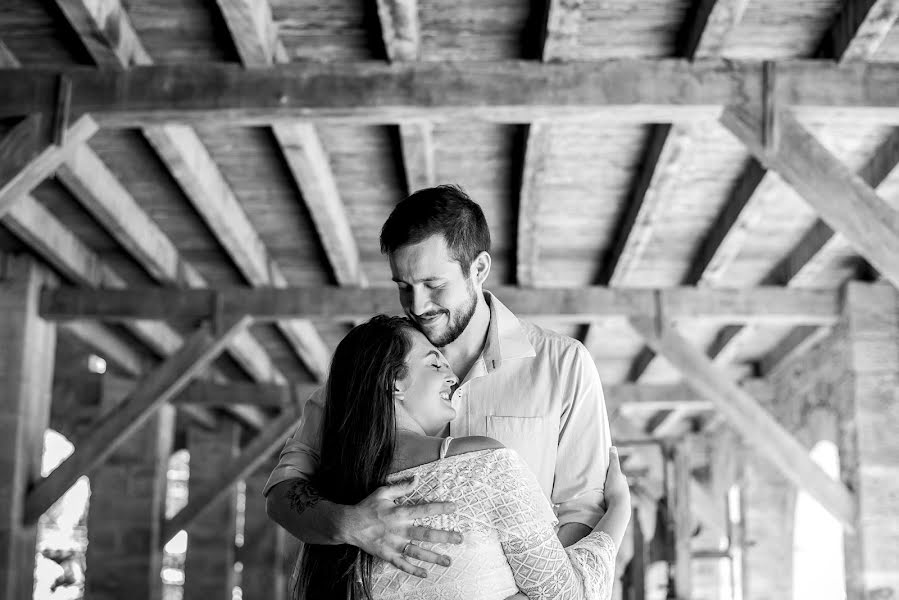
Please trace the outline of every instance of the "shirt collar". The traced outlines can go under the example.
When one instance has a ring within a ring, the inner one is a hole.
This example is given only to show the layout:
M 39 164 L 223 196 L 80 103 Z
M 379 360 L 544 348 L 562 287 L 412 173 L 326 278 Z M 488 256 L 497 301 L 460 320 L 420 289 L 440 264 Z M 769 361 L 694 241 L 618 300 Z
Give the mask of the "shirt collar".
M 481 353 L 488 371 L 496 370 L 504 360 L 535 357 L 536 353 L 526 334 L 525 330 L 518 318 L 490 292 L 485 290 L 484 297 L 490 309 L 490 320 L 485 347 Z

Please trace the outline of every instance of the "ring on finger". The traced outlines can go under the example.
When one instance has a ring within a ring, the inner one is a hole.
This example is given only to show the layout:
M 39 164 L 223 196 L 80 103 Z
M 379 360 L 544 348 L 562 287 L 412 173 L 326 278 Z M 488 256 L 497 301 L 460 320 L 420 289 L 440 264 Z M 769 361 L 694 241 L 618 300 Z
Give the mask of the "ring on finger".
M 410 539 L 404 546 L 402 550 L 401 554 L 405 556 L 408 555 L 408 548 L 412 545 L 412 541 Z

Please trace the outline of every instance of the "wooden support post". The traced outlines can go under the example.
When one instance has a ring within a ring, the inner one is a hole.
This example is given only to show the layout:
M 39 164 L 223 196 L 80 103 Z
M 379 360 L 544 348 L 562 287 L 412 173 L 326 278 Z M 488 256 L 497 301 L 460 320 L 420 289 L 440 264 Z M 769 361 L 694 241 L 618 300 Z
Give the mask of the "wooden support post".
M 184 592 L 185 598 L 230 598 L 236 582 L 235 558 L 236 510 L 236 486 L 233 481 L 187 528 L 188 542 L 185 564 L 185 579 Z M 193 498 L 219 481 L 221 474 L 239 453 L 240 428 L 235 422 L 224 422 L 219 430 L 209 431 L 192 426 L 188 431 L 188 449 L 190 456 L 189 498 Z
M 28 486 L 40 479 L 44 432 L 49 422 L 56 336 L 55 325 L 38 317 L 38 295 L 46 276 L 29 258 L 6 259 L 0 265 L 0 391 L 0 477 L 4 483 L 0 487 L 0 598 L 31 598 L 33 592 L 36 543 L 36 526 L 23 520 Z
M 238 551 L 238 558 L 243 566 L 241 585 L 244 600 L 287 600 L 287 575 L 284 566 L 288 534 L 286 530 L 269 520 L 266 514 L 263 490 L 268 477 L 276 465 L 278 460 L 269 460 L 246 478 L 245 532 L 242 546 Z
M 275 453 L 281 446 L 286 438 L 295 430 L 301 414 L 297 408 L 291 407 L 284 410 L 278 418 L 270 422 L 263 431 L 259 432 L 250 444 L 246 446 L 235 460 L 227 463 L 227 469 L 218 470 L 215 477 L 206 485 L 191 492 L 189 504 L 166 523 L 162 543 L 167 543 L 180 529 L 185 529 L 195 520 L 204 514 L 223 494 L 227 494 L 231 486 L 257 469 L 259 465 Z
M 689 437 L 683 437 L 672 449 L 672 484 L 671 505 L 675 535 L 675 562 L 673 570 L 673 585 L 669 585 L 669 593 L 674 592 L 676 598 L 684 600 L 692 598 L 692 553 L 691 542 L 694 527 L 691 509 L 691 488 L 692 476 L 690 468 L 691 446 Z
M 133 600 L 157 600 L 162 592 L 161 570 L 163 553 L 159 541 L 165 498 L 167 466 L 173 445 L 176 410 L 172 405 L 161 407 L 110 456 L 91 476 L 91 496 L 89 504 L 87 562 L 85 589 L 87 597 L 99 600 L 117 600 L 126 597 Z M 102 378 L 101 410 L 106 413 L 114 410 L 131 392 L 136 382 L 107 375 Z
M 848 349 L 853 385 L 850 397 L 843 407 L 840 455 L 842 476 L 857 493 L 859 508 L 855 535 L 845 535 L 847 600 L 899 597 L 899 521 L 896 517 L 897 499 L 899 495 L 899 443 L 895 434 L 899 429 L 899 293 L 889 285 L 850 283 L 847 290 L 846 313 L 849 340 Z
M 91 472 L 158 409 L 181 391 L 197 373 L 209 365 L 233 339 L 233 337 L 243 331 L 250 322 L 249 318 L 244 317 L 231 322 L 214 336 L 204 329 L 199 330 L 188 339 L 180 350 L 171 356 L 141 381 L 137 389 L 114 411 L 103 417 L 91 433 L 69 458 L 48 477 L 38 482 L 29 493 L 25 514 L 25 522 L 34 524 L 40 515 L 50 507 L 80 476 Z

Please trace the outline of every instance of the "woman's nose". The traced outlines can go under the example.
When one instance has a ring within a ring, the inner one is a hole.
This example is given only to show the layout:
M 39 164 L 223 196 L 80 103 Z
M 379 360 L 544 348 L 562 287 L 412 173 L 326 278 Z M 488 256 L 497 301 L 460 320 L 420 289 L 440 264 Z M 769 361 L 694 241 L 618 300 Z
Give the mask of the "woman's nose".
M 445 380 L 450 386 L 454 386 L 458 384 L 459 381 L 457 377 L 451 372 L 447 366 L 447 372 Z

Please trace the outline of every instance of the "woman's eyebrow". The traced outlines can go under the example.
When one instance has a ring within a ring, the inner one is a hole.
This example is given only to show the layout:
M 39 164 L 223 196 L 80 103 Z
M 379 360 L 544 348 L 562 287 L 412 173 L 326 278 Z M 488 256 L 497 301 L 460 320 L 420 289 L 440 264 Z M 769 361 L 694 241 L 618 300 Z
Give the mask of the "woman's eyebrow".
M 441 356 L 438 350 L 434 349 L 428 352 L 425 357 L 426 359 L 432 356 L 432 355 L 439 359 L 441 358 Z

